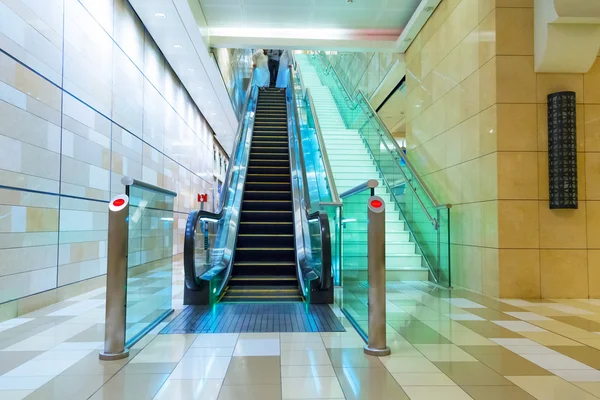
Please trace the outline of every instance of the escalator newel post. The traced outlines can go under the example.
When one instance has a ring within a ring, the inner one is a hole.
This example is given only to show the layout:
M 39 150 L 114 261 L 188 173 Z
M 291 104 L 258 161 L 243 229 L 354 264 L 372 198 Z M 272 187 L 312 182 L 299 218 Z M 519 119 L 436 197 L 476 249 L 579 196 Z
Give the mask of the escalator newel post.
M 372 195 L 368 200 L 368 287 L 368 343 L 364 349 L 365 354 L 376 356 L 386 356 L 392 352 L 386 343 L 386 293 L 385 270 L 385 202 L 381 197 Z

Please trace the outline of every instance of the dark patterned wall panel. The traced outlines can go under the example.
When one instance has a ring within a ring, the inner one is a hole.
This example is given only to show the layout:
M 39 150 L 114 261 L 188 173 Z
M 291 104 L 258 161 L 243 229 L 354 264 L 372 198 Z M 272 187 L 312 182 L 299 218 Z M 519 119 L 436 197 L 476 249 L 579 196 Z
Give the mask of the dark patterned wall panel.
M 550 209 L 578 209 L 577 159 L 576 128 L 576 97 L 575 92 L 559 92 L 548 95 L 548 146 L 549 168 L 549 199 Z

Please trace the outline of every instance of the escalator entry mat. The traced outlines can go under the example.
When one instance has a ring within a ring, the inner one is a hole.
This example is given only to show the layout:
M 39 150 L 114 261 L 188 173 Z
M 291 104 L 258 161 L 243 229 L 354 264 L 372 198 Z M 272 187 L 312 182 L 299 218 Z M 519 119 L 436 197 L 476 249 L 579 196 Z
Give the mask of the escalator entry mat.
M 167 334 L 216 333 L 265 332 L 341 332 L 345 331 L 342 324 L 328 305 L 299 303 L 270 304 L 266 303 L 219 303 L 212 306 L 187 306 L 159 333 Z

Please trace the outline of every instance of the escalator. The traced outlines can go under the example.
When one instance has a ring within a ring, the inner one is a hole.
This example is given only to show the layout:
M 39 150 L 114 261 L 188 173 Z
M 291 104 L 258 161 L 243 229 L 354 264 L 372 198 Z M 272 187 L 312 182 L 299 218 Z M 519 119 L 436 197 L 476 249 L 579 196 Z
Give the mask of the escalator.
M 241 210 L 240 224 L 232 276 L 221 301 L 301 301 L 296 274 L 295 262 L 292 197 L 291 193 L 286 98 L 285 93 L 275 89 L 268 89 L 259 93 L 245 189 Z
M 315 304 L 333 303 L 332 250 L 328 213 L 319 208 L 319 201 L 312 198 L 309 189 L 314 173 L 307 174 L 302 146 L 297 104 L 294 89 L 294 72 L 290 70 L 290 83 L 285 91 L 274 89 L 259 90 L 251 84 L 247 92 L 244 109 L 234 144 L 219 206 L 216 212 L 197 210 L 190 213 L 186 227 L 184 247 L 184 268 L 185 272 L 184 305 L 214 304 L 220 302 L 305 302 Z

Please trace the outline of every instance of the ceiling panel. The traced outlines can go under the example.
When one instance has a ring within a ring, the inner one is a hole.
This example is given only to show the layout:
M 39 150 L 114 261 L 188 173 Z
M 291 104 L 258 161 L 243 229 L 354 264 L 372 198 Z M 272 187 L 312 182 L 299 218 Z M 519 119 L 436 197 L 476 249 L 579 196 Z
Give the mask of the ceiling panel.
M 355 30 L 393 29 L 400 31 L 406 24 L 418 6 L 420 0 L 353 0 L 352 4 L 344 0 L 204 0 L 198 0 L 203 8 L 209 27 L 234 28 L 271 27 L 275 28 L 284 26 L 293 29 L 320 28 L 331 28 Z M 229 16 L 231 12 L 235 17 Z

